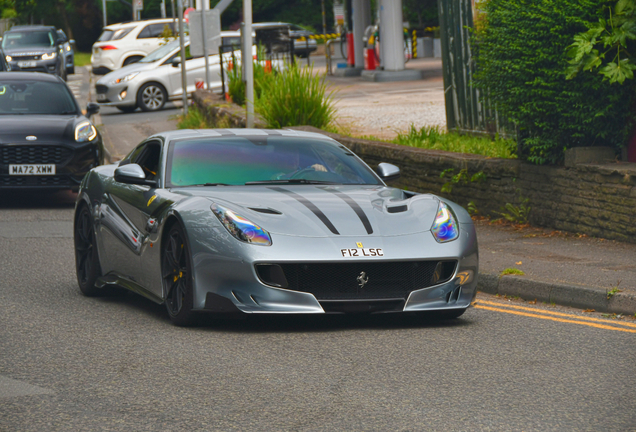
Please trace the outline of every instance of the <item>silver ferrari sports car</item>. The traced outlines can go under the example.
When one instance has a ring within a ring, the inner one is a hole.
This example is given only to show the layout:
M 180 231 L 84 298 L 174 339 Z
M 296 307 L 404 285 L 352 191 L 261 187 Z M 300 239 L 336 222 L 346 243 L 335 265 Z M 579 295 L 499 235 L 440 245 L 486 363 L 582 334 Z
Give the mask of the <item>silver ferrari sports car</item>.
M 459 317 L 470 305 L 476 293 L 478 266 L 477 238 L 471 218 L 461 206 L 432 194 L 419 194 L 390 187 L 384 183 L 400 176 L 398 167 L 381 162 L 374 171 L 344 145 L 320 134 L 286 130 L 217 129 L 172 131 L 151 136 L 117 164 L 93 168 L 81 183 L 76 206 L 74 232 L 77 277 L 81 293 L 93 297 L 126 288 L 165 306 L 174 325 L 192 325 L 198 313 L 206 312 L 219 315 L 260 313 L 279 314 L 368 313 L 414 312 L 450 318 Z

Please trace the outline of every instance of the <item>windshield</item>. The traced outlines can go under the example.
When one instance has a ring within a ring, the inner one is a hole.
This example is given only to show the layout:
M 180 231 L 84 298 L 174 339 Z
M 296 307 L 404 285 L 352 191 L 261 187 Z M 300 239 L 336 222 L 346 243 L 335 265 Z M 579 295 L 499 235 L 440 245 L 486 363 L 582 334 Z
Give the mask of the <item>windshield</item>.
M 267 184 L 278 183 L 307 183 L 364 184 L 377 185 L 382 184 L 371 170 L 367 167 L 345 147 L 333 141 L 328 140 L 278 136 L 256 136 L 251 138 L 239 137 L 201 138 L 175 142 L 171 144 L 167 171 L 168 175 L 167 182 L 173 186 L 186 186 L 212 184 L 241 185 L 254 182 Z
M 46 114 L 60 115 L 67 114 L 77 114 L 77 107 L 73 97 L 64 84 L 52 82 L 26 81 L 4 80 L 0 77 L 0 115 L 14 115 L 19 114 L 23 115 Z
M 49 47 L 54 46 L 55 42 L 52 33 L 48 31 L 13 31 L 5 34 L 2 40 L 2 48 L 10 50 L 23 47 Z
M 153 51 L 139 61 L 139 63 L 151 63 L 160 60 L 169 54 L 180 46 L 179 39 L 168 43 Z

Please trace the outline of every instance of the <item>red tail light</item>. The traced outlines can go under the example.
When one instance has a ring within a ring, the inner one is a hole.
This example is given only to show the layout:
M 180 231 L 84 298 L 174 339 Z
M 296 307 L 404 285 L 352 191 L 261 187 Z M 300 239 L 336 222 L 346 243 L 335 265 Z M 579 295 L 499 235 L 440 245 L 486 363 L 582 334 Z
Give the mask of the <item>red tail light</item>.
M 98 47 L 103 50 L 116 50 L 117 48 L 117 47 L 110 45 L 107 45 L 103 46 Z

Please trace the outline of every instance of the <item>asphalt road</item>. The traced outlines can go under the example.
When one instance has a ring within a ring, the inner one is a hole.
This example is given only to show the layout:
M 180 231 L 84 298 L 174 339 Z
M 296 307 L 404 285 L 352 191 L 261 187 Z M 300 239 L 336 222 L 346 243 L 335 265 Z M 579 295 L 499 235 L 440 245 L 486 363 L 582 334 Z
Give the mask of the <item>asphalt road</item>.
M 80 295 L 75 277 L 72 232 L 74 194 L 65 192 L 53 194 L 0 193 L 0 431 L 96 431 L 277 430 L 524 430 L 624 431 L 636 429 L 636 321 L 611 319 L 581 311 L 480 296 L 475 306 L 455 322 L 433 322 L 412 316 L 259 316 L 233 321 L 204 320 L 199 328 L 172 327 L 164 308 L 132 293 L 122 297 L 90 299 Z M 110 115 L 104 109 L 103 124 L 119 140 L 138 133 L 135 124 L 162 125 L 171 112 Z

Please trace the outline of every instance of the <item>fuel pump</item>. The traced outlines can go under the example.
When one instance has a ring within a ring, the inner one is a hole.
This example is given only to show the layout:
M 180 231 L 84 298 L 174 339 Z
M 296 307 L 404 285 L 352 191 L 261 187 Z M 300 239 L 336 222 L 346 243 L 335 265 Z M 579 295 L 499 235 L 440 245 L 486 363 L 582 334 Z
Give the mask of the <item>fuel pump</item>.
M 364 60 L 365 70 L 374 70 L 378 67 L 379 63 L 378 55 L 376 51 L 376 45 L 378 33 L 378 25 L 369 25 L 365 30 L 363 39 L 365 44 L 364 55 Z

